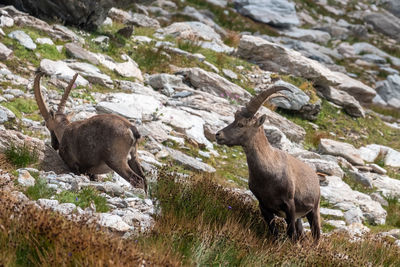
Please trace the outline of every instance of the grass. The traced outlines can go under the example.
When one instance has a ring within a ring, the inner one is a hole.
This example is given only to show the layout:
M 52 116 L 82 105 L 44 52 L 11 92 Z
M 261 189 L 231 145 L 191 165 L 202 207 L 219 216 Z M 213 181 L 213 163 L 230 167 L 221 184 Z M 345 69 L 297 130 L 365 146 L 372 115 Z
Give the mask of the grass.
M 38 121 L 42 119 L 38 112 L 37 113 L 38 109 L 36 102 L 32 99 L 20 98 L 15 98 L 15 99 L 9 102 L 2 103 L 2 105 L 10 110 L 15 114 L 17 118 L 21 119 L 23 117 Z
M 378 117 L 372 114 L 367 114 L 365 118 L 354 118 L 347 114 L 342 110 L 330 105 L 326 100 L 322 100 L 321 113 L 319 113 L 317 119 L 313 123 L 318 125 L 319 129 L 315 130 L 308 122 L 297 115 L 297 114 L 282 110 L 278 110 L 277 112 L 301 126 L 306 130 L 305 145 L 306 148 L 315 149 L 319 143 L 319 139 L 327 137 L 340 141 L 344 138 L 345 142 L 350 143 L 357 147 L 375 143 L 391 147 L 398 150 L 400 149 L 400 143 L 397 137 L 400 135 L 400 131 L 389 127 Z
M 142 264 L 152 266 L 178 266 L 179 262 L 171 256 L 153 251 L 140 250 L 134 242 L 121 239 L 118 235 L 109 234 L 92 223 L 86 222 L 91 218 L 86 218 L 78 222 L 69 221 L 60 215 L 47 210 L 38 209 L 37 207 L 20 203 L 15 198 L 5 191 L 0 191 L 0 264 L 7 266 L 137 266 Z M 18 216 L 15 216 L 15 210 L 18 210 Z
M 29 166 L 34 164 L 37 163 L 38 159 L 38 155 L 36 151 L 37 150 L 32 150 L 25 145 L 21 146 L 17 146 L 14 144 L 10 144 L 10 146 L 6 149 L 4 153 L 6 157 L 7 160 L 17 168 L 21 168 Z
M 61 203 L 73 203 L 78 206 L 84 209 L 90 206 L 91 202 L 95 203 L 96 208 L 96 212 L 105 212 L 109 211 L 109 206 L 108 208 L 107 202 L 105 198 L 99 195 L 99 192 L 95 189 L 91 187 L 85 187 L 78 192 L 64 191 L 54 197 Z
M 349 242 L 348 237 L 338 234 L 323 237 L 318 246 L 313 246 L 308 239 L 299 244 L 294 244 L 288 241 L 283 237 L 276 243 L 272 242 L 267 233 L 267 229 L 261 217 L 255 201 L 244 201 L 243 197 L 228 191 L 213 181 L 213 176 L 202 174 L 187 178 L 181 182 L 177 181 L 169 171 L 160 170 L 157 184 L 151 187 L 150 194 L 152 198 L 157 199 L 158 207 L 162 212 L 158 213 L 153 231 L 137 238 L 139 247 L 145 251 L 154 250 L 170 255 L 180 260 L 183 266 L 257 266 L 281 265 L 306 266 L 335 266 L 394 265 L 398 264 L 400 250 L 394 245 L 368 237 L 364 242 Z
M 33 200 L 37 200 L 43 198 L 48 199 L 55 194 L 54 190 L 48 187 L 46 180 L 42 178 L 37 178 L 34 186 L 28 187 L 25 192 L 25 193 L 29 198 Z

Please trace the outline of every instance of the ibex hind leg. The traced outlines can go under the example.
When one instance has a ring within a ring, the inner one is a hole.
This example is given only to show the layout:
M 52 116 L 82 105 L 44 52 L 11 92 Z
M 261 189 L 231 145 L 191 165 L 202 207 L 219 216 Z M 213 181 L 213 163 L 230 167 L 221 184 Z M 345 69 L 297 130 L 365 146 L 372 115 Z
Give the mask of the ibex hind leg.
M 296 228 L 295 226 L 296 229 L 297 239 L 301 239 L 300 240 L 304 237 L 304 231 L 302 221 L 301 217 L 300 219 L 299 217 L 296 221 L 296 226 L 295 224 Z
M 133 186 L 137 188 L 144 188 L 144 183 L 143 179 L 136 174 L 129 166 L 127 161 L 116 162 L 110 161 L 105 163 L 113 170 L 126 180 Z
M 311 230 L 312 235 L 315 241 L 318 241 L 320 238 L 320 219 L 319 202 L 318 204 L 313 210 L 309 212 L 306 216 L 309 222 Z

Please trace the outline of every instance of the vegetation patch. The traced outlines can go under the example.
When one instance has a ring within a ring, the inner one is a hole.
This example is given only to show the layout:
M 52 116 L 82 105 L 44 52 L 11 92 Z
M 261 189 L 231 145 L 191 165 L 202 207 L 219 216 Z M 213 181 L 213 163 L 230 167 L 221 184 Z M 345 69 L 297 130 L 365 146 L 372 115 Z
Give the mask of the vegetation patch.
M 319 129 L 315 129 L 309 122 L 303 119 L 296 113 L 283 110 L 277 110 L 277 112 L 291 120 L 295 123 L 301 126 L 306 130 L 305 145 L 306 148 L 315 149 L 319 143 L 319 137 L 328 137 L 335 140 L 350 143 L 357 147 L 375 143 L 391 147 L 400 151 L 400 144 L 398 141 L 398 136 L 400 135 L 400 131 L 387 126 L 377 115 L 371 114 L 367 114 L 365 118 L 354 118 L 347 114 L 341 109 L 335 107 L 325 100 L 322 100 L 321 112 L 318 114 L 317 118 L 313 123 L 318 126 Z
M 54 197 L 61 203 L 72 203 L 84 209 L 90 206 L 91 203 L 94 203 L 96 207 L 96 212 L 106 212 L 110 210 L 107 204 L 106 197 L 100 196 L 99 192 L 95 189 L 91 187 L 86 187 L 76 192 L 68 191 L 64 191 Z
M 10 110 L 15 114 L 17 118 L 21 119 L 23 117 L 27 117 L 34 120 L 41 120 L 41 116 L 37 113 L 38 109 L 36 102 L 32 99 L 20 98 L 15 98 L 14 100 L 7 102 L 1 104 Z
M 29 198 L 33 200 L 37 200 L 42 198 L 49 199 L 55 193 L 53 189 L 49 188 L 47 183 L 45 179 L 41 178 L 37 178 L 34 186 L 28 187 L 25 193 Z
M 33 150 L 24 144 L 23 146 L 16 146 L 15 144 L 11 143 L 9 147 L 6 149 L 4 153 L 8 161 L 14 165 L 15 167 L 20 168 L 26 167 L 31 165 L 37 163 L 38 159 L 38 155 L 36 150 Z

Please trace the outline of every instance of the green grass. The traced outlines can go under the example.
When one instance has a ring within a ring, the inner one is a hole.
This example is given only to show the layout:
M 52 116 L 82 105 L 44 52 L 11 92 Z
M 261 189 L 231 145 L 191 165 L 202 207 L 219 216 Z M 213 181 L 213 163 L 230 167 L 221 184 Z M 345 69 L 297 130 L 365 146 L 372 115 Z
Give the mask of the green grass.
M 55 194 L 54 190 L 48 187 L 46 180 L 42 178 L 37 178 L 34 186 L 28 187 L 25 193 L 29 198 L 33 200 L 37 200 L 43 198 L 48 199 Z
M 35 100 L 31 99 L 21 98 L 16 98 L 9 102 L 2 103 L 2 105 L 10 110 L 15 114 L 17 118 L 21 119 L 23 117 L 27 117 L 34 120 L 40 120 L 42 119 L 40 115 L 37 111 L 38 111 L 38 108 Z
M 328 138 L 343 141 L 339 138 L 344 138 L 345 142 L 350 143 L 357 147 L 375 143 L 391 147 L 398 150 L 400 149 L 400 143 L 398 137 L 400 135 L 400 131 L 389 127 L 378 117 L 368 113 L 365 118 L 354 118 L 347 114 L 342 110 L 331 105 L 325 100 L 322 101 L 321 111 L 318 115 L 317 119 L 313 122 L 320 128 L 316 131 L 308 122 L 300 117 L 295 113 L 288 112 L 283 110 L 277 110 L 277 112 L 301 126 L 306 130 L 305 147 L 314 149 L 318 146 L 320 138 Z M 329 133 L 336 134 L 333 136 Z
M 105 198 L 99 195 L 99 192 L 95 189 L 91 187 L 85 187 L 78 192 L 64 191 L 54 197 L 61 203 L 73 203 L 77 206 L 81 207 L 83 209 L 89 207 L 91 202 L 95 204 L 97 212 L 105 212 L 109 211 L 109 206 L 108 208 L 107 202 Z
M 37 163 L 38 159 L 38 155 L 36 151 L 37 150 L 32 150 L 25 145 L 21 146 L 17 146 L 14 144 L 10 144 L 8 148 L 6 149 L 4 153 L 8 161 L 14 165 L 15 167 L 20 168 L 26 167 L 34 164 Z

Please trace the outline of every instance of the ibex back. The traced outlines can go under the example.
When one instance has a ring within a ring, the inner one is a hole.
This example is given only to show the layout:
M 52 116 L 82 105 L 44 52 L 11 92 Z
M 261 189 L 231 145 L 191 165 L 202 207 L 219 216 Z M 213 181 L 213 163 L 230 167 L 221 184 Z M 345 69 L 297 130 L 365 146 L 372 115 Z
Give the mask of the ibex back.
M 35 76 L 34 87 L 34 93 L 40 111 L 51 134 L 51 140 L 52 146 L 55 150 L 59 149 L 59 154 L 64 161 L 72 171 L 77 174 L 87 174 L 92 178 L 97 174 L 102 174 L 113 170 L 129 182 L 135 187 L 140 187 L 146 190 L 146 180 L 137 155 L 137 146 L 140 135 L 135 126 L 131 124 L 128 120 L 120 116 L 112 114 L 97 115 L 81 121 L 71 122 L 66 114 L 64 114 L 64 108 L 69 94 L 76 79 L 78 74 L 75 75 L 66 88 L 58 107 L 57 111 L 49 110 L 43 99 L 40 87 L 40 78 L 44 74 L 40 72 Z

